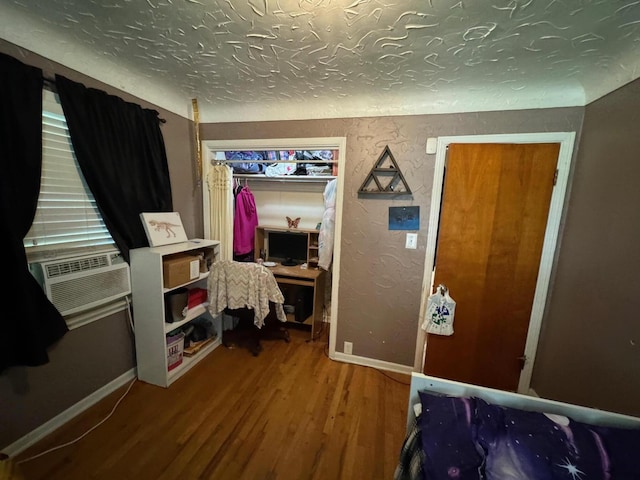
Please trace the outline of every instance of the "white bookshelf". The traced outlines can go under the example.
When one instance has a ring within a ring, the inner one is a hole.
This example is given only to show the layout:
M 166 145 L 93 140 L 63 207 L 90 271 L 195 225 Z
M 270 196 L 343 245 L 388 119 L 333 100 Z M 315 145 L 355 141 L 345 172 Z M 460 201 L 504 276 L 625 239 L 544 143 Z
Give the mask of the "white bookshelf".
M 200 273 L 199 277 L 183 284 L 170 288 L 164 288 L 163 269 L 163 258 L 180 253 L 203 253 L 215 261 L 219 258 L 220 241 L 200 239 L 195 239 L 171 245 L 133 249 L 130 251 L 131 263 L 132 295 L 138 378 L 143 381 L 166 388 L 179 378 L 221 344 L 222 326 L 220 316 L 213 317 L 217 337 L 192 357 L 184 356 L 181 364 L 169 371 L 168 366 L 166 337 L 168 333 L 188 323 L 207 311 L 207 304 L 202 304 L 190 309 L 184 319 L 171 323 L 165 322 L 165 295 L 181 287 L 194 288 L 206 288 L 208 272 Z

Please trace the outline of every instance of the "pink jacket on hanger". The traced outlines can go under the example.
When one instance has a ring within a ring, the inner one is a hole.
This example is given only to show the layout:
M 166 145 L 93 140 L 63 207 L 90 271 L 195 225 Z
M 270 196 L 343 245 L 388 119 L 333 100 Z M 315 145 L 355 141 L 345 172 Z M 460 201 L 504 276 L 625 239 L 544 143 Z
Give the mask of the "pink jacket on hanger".
M 254 248 L 255 227 L 258 225 L 258 216 L 254 197 L 248 186 L 244 186 L 237 195 L 235 203 L 233 251 L 235 255 L 244 255 L 251 252 Z

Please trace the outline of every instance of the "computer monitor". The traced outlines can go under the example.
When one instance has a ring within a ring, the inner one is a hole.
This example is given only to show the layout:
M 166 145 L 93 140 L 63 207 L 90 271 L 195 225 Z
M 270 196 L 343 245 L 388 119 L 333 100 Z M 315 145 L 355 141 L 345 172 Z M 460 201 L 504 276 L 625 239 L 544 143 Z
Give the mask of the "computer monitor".
M 267 260 L 279 262 L 285 265 L 297 265 L 307 262 L 308 240 L 308 235 L 303 232 L 268 231 L 267 236 Z

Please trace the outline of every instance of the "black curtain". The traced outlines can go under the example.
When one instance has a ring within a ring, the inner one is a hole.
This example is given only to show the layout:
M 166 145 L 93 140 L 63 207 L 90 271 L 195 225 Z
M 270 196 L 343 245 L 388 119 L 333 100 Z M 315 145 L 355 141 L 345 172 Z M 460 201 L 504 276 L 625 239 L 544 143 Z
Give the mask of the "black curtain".
M 146 109 L 100 90 L 89 88 L 56 74 L 56 86 L 69 129 L 71 139 L 78 163 L 98 206 L 107 227 L 124 258 L 129 262 L 129 249 L 148 246 L 148 240 L 139 214 L 143 212 L 172 212 L 172 196 L 165 147 L 157 111 Z
M 0 243 L 4 261 L 2 270 L 5 286 L 1 289 L 0 302 L 2 309 L 0 316 L 0 373 L 9 367 L 19 365 L 36 366 L 48 363 L 47 349 L 62 337 L 68 330 L 64 319 L 46 297 L 45 293 L 29 271 L 23 241 L 32 224 L 35 215 L 40 186 L 42 162 L 42 99 L 43 77 L 41 70 L 24 64 L 11 57 L 0 53 L 0 145 L 2 145 L 0 183 Z

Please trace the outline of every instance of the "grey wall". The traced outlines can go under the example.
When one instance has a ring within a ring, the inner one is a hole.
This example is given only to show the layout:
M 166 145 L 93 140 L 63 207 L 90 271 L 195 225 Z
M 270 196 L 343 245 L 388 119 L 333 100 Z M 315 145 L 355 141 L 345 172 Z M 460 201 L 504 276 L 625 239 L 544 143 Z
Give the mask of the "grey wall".
M 640 164 L 639 160 L 640 144 L 640 79 L 587 106 L 566 220 L 563 242 L 553 289 L 541 335 L 538 360 L 533 373 L 533 383 L 538 394 L 546 397 L 605 408 L 640 416 Z
M 640 214 L 639 162 L 640 138 L 636 132 L 640 113 L 640 79 L 583 108 L 443 115 L 202 125 L 202 139 L 227 139 L 346 136 L 347 146 L 337 341 L 338 350 L 345 340 L 353 342 L 353 354 L 402 365 L 413 365 L 434 159 L 423 152 L 427 136 L 554 131 L 577 131 L 576 145 L 549 296 L 531 386 L 543 397 L 640 416 L 640 314 L 640 274 Z M 413 193 L 413 199 L 359 198 L 356 192 L 385 145 L 389 146 Z M 404 232 L 387 230 L 388 206 L 420 205 L 421 225 L 417 250 L 404 250 Z
M 0 450 L 61 413 L 97 390 L 135 367 L 134 342 L 126 314 L 122 312 L 97 321 L 69 332 L 60 342 L 50 349 L 50 363 L 40 367 L 13 367 L 0 375 Z M 166 111 L 158 109 L 161 117 L 168 121 L 162 127 L 167 153 L 172 186 L 174 209 L 180 212 L 188 237 L 202 236 L 202 214 L 200 195 L 194 188 L 194 172 L 192 159 L 192 122 Z M 147 108 L 158 108 L 153 105 L 19 48 L 0 39 L 0 52 L 10 55 L 27 64 L 42 68 L 47 76 L 52 77 L 57 73 L 90 87 L 98 88 Z
M 124 314 L 116 314 L 101 320 L 96 321 L 67 333 L 58 343 L 49 350 L 50 363 L 39 367 L 14 367 L 9 369 L 0 376 L 0 450 L 32 431 L 134 367 L 134 346 L 129 327 Z
M 558 109 L 442 115 L 202 125 L 201 140 L 300 137 L 346 136 L 347 144 L 343 230 L 338 346 L 346 340 L 354 342 L 353 354 L 402 365 L 413 365 L 434 159 L 424 153 L 427 136 L 581 130 L 584 108 Z M 638 350 L 639 337 L 638 306 L 638 247 L 639 164 L 634 159 L 640 146 L 637 134 L 639 81 L 586 107 L 584 133 L 578 159 L 574 161 L 575 174 L 550 304 L 545 319 L 532 385 L 542 396 L 640 415 L 640 398 Z M 0 449 L 15 441 L 135 366 L 131 334 L 125 314 L 118 314 L 70 332 L 51 351 L 51 364 L 35 368 L 14 368 L 0 376 Z M 162 126 L 168 155 L 175 210 L 181 213 L 188 237 L 202 236 L 201 192 L 193 165 L 193 127 L 189 121 L 160 109 L 167 123 Z M 413 193 L 412 199 L 358 198 L 357 190 L 385 146 L 389 146 Z M 29 64 L 103 90 L 146 107 L 154 106 L 0 40 L 0 50 Z M 388 206 L 420 205 L 421 213 L 418 250 L 404 250 L 404 232 L 387 230 Z M 605 289 L 612 288 L 613 303 Z
M 261 138 L 345 136 L 347 140 L 345 187 L 344 195 L 337 342 L 337 349 L 341 350 L 344 340 L 352 342 L 354 355 L 402 365 L 413 366 L 419 313 L 428 221 L 435 157 L 425 154 L 426 137 L 460 135 L 557 131 L 580 131 L 582 119 L 582 108 L 557 109 L 459 114 L 253 123 L 208 124 L 202 126 L 202 138 L 207 140 Z M 357 191 L 387 144 L 413 192 L 412 198 L 391 199 L 387 197 L 359 198 Z M 388 206 L 420 205 L 420 225 L 418 250 L 404 249 L 405 232 L 388 230 Z

